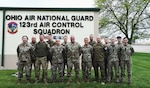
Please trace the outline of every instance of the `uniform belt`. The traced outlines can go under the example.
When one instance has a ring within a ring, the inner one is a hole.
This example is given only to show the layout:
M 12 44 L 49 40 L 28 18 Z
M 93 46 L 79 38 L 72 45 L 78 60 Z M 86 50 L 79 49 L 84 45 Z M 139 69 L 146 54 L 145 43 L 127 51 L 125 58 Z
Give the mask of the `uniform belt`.
M 45 57 L 47 56 L 37 56 L 38 58 Z

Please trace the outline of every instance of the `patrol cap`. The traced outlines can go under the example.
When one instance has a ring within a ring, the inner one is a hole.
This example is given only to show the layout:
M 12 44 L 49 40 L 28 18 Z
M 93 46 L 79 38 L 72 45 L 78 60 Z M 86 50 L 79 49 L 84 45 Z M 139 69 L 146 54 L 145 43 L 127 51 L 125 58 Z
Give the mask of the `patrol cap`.
M 121 36 L 117 36 L 117 39 L 122 38 Z

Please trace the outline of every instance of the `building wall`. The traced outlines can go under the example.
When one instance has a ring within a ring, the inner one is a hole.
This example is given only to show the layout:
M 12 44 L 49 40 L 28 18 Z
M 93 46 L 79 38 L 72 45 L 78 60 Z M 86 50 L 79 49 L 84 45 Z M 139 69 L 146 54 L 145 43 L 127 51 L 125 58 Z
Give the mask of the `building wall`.
M 6 11 L 6 16 L 9 15 L 17 15 L 21 14 L 23 18 L 24 17 L 27 15 L 31 15 L 34 14 L 38 15 L 39 14 L 56 14 L 61 15 L 63 14 L 68 16 L 75 15 L 79 15 L 84 16 L 89 15 L 94 16 L 94 20 L 92 21 L 80 21 L 78 22 L 82 22 L 83 28 L 67 28 L 71 30 L 70 34 L 68 34 L 68 42 L 70 42 L 70 38 L 69 37 L 70 35 L 74 35 L 76 37 L 76 41 L 80 43 L 82 47 L 83 43 L 84 45 L 83 39 L 86 37 L 90 38 L 89 37 L 90 34 L 94 34 L 94 37 L 95 39 L 98 34 L 98 12 L 90 11 L 68 11 L 51 11 L 53 12 L 45 11 L 32 11 L 34 12 L 28 11 Z M 4 68 L 7 69 L 17 69 L 17 65 L 16 65 L 18 57 L 17 59 L 17 56 L 16 49 L 19 43 L 20 44 L 22 42 L 21 38 L 23 35 L 27 35 L 29 38 L 29 42 L 31 41 L 31 37 L 34 36 L 38 37 L 37 38 L 37 41 L 39 41 L 39 34 L 33 34 L 33 29 L 36 27 L 22 27 L 18 26 L 18 32 L 14 34 L 8 33 L 8 24 L 12 22 L 16 22 L 19 26 L 20 24 L 20 22 L 35 22 L 35 20 L 22 20 L 24 21 L 16 20 L 9 20 L 5 18 L 6 19 L 5 24 L 5 39 L 4 62 Z M 64 36 L 64 34 L 55 34 L 52 36 Z M 48 22 L 46 21 L 41 21 L 44 22 Z M 47 28 L 46 26 L 45 29 Z M 63 41 L 62 39 L 61 42 Z M 2 46 L 1 44 L 0 47 Z M 38 30 L 38 27 L 37 28 Z M 44 27 L 43 28 L 44 30 Z
M 4 11 L 0 10 L 0 23 L 1 21 L 0 26 L 0 66 L 1 64 L 1 59 L 2 47 L 2 36 L 3 24 L 2 25 L 3 19 L 3 12 Z

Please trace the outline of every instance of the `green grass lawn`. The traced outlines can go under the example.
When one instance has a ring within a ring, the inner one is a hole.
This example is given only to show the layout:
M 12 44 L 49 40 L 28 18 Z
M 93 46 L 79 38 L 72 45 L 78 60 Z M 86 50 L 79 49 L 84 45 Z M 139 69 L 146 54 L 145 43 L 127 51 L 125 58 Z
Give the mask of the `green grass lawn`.
M 21 85 L 17 85 L 17 78 L 11 75 L 17 72 L 15 71 L 17 70 L 0 70 L 0 88 L 49 88 L 47 87 L 52 88 L 130 88 L 128 87 L 136 88 L 150 88 L 150 54 L 148 53 L 135 53 L 133 56 L 133 65 L 132 70 L 133 68 L 132 72 L 133 71 L 132 75 L 133 75 L 132 79 L 133 83 L 131 85 L 125 84 L 118 84 L 114 83 L 102 85 L 99 83 L 95 83 L 92 81 L 88 84 L 89 83 L 82 83 L 79 85 L 77 85 L 74 81 L 74 72 L 73 75 L 73 81 L 70 85 L 66 85 L 64 82 L 64 84 L 60 83 L 51 84 L 50 81 L 48 85 L 43 84 L 45 83 L 40 82 L 40 83 L 35 85 L 34 82 L 34 70 L 32 73 L 32 81 L 30 85 L 27 85 L 25 82 L 25 78 L 23 79 L 23 83 Z M 92 69 L 92 80 L 94 79 L 94 73 Z M 50 80 L 50 70 L 48 70 L 49 78 Z M 65 83 L 66 81 L 66 76 L 65 78 Z M 127 78 L 126 81 L 127 83 Z M 81 74 L 81 71 L 80 72 Z M 81 78 L 81 75 L 80 76 Z

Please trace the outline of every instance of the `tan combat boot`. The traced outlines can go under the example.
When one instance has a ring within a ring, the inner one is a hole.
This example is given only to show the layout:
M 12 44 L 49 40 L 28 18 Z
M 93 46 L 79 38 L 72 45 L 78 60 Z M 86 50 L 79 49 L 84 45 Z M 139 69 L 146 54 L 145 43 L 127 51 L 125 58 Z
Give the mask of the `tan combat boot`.
M 18 85 L 22 84 L 21 83 L 21 79 L 18 79 Z
M 69 78 L 66 84 L 69 85 L 71 80 L 71 78 Z
M 44 83 L 47 84 L 48 84 L 47 79 L 44 79 Z
M 76 82 L 77 84 L 81 84 L 80 83 L 77 79 Z
M 34 84 L 37 84 L 39 81 L 40 80 L 36 80 Z
M 27 84 L 30 84 L 30 80 L 28 78 L 26 81 Z

